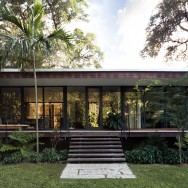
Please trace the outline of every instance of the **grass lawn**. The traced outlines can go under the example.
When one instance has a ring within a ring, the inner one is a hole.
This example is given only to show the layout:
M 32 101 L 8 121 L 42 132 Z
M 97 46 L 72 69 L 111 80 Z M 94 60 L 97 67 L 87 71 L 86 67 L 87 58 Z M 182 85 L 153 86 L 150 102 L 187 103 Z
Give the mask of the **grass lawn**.
M 155 188 L 159 187 L 164 188 L 188 188 L 188 165 L 177 166 L 161 165 L 137 165 L 129 164 L 129 166 L 137 177 L 136 179 L 110 179 L 88 180 L 65 180 L 60 179 L 60 175 L 62 171 L 66 164 L 40 164 L 22 163 L 17 165 L 0 165 L 0 187 L 4 188 L 13 188 L 17 187 L 22 188 L 58 188 L 92 188 L 96 187 L 103 188 L 123 188 L 127 187 L 132 188 Z

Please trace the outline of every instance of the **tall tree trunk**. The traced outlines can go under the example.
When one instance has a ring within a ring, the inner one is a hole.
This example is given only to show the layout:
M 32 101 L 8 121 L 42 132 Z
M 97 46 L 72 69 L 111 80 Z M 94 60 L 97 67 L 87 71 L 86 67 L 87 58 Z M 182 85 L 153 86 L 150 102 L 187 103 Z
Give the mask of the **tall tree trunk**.
M 37 86 L 37 82 L 36 67 L 36 62 L 35 49 L 34 40 L 35 32 L 34 17 L 34 7 L 32 7 L 32 37 L 33 43 L 32 50 L 33 66 L 34 79 L 35 95 L 35 101 L 36 117 L 36 152 L 39 153 L 39 139 L 38 126 L 39 128 L 38 123 L 38 99 Z M 33 5 L 35 2 L 36 1 L 33 1 Z
M 36 73 L 35 60 L 35 53 L 34 51 L 36 50 L 33 50 L 33 66 L 34 78 L 35 92 L 35 102 L 36 116 L 36 150 L 38 154 L 39 152 L 39 134 L 38 129 L 39 131 L 38 127 L 39 129 L 38 122 L 38 99 L 37 84 L 37 77 Z

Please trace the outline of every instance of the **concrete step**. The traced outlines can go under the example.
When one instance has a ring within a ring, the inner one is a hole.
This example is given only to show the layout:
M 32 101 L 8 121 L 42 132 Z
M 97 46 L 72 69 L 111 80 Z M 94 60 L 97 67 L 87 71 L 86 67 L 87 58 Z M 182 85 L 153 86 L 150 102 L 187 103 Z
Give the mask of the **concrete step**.
M 75 138 L 71 138 L 70 142 L 68 158 L 68 162 L 76 163 L 87 162 L 87 163 L 92 162 L 125 162 L 125 159 L 123 151 L 121 141 L 120 143 L 120 138 L 112 137 L 113 138 L 107 137 L 91 137 L 77 138 L 73 137 Z
M 68 160 L 67 161 L 71 163 L 72 161 L 72 163 L 75 162 L 75 163 L 82 162 L 125 162 L 125 158 L 68 158 Z
M 71 140 L 70 145 L 91 145 L 89 144 L 94 145 L 96 144 L 97 146 L 97 144 L 102 145 L 108 144 L 106 145 L 111 144 L 111 145 L 120 144 L 121 146 L 121 142 L 119 141 L 91 141 L 87 140 L 89 141 L 72 141 Z
M 72 158 L 76 158 L 74 157 L 78 158 L 82 158 L 93 157 L 91 158 L 100 157 L 106 157 L 104 158 L 111 157 L 124 157 L 124 154 L 122 153 L 80 153 L 82 154 L 78 153 L 69 153 L 68 157 Z
M 75 148 L 73 149 L 84 148 L 88 149 L 91 148 L 120 148 L 123 146 L 119 145 L 112 145 L 108 144 L 110 145 L 70 145 L 69 149 L 70 148 L 71 149 Z
M 108 149 L 101 149 L 95 148 L 97 149 L 69 149 L 69 153 L 109 153 L 113 152 L 118 153 L 119 152 L 123 152 L 122 148 L 120 149 L 110 149 L 112 148 Z
M 92 141 L 90 140 L 95 141 L 109 141 L 107 140 L 112 141 L 119 141 L 120 139 L 121 138 L 113 137 L 101 137 L 103 138 L 99 137 L 97 138 L 89 137 L 85 138 L 87 137 L 82 138 L 84 137 L 75 137 L 70 139 L 72 140 L 70 141 L 88 141 L 86 140 Z

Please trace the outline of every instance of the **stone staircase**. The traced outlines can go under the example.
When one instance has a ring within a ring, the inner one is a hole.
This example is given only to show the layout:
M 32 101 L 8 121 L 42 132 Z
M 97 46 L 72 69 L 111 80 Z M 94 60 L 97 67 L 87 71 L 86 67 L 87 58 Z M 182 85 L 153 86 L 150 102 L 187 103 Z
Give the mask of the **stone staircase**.
M 111 162 L 115 163 L 116 162 L 125 162 L 125 159 L 120 138 L 116 137 L 72 137 L 70 141 L 69 152 L 67 161 L 70 163 L 82 163 L 87 162 L 85 163 L 93 162 L 91 163 L 98 162 Z

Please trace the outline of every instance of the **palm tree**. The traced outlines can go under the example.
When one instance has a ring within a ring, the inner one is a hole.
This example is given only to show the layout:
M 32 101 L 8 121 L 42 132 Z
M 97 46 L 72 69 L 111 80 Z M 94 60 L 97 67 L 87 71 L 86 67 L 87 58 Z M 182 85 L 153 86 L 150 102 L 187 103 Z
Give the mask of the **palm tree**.
M 31 8 L 30 6 L 27 10 L 29 16 L 24 20 L 15 15 L 15 13 L 4 4 L 0 8 L 0 17 L 1 21 L 3 21 L 7 23 L 15 28 L 15 32 L 9 32 L 5 31 L 5 28 L 1 27 L 0 39 L 2 42 L 0 50 L 0 57 L 1 67 L 2 69 L 8 60 L 10 65 L 11 61 L 9 61 L 9 57 L 20 60 L 15 62 L 19 65 L 22 70 L 28 66 L 26 65 L 32 64 L 33 68 L 34 78 L 35 93 L 36 113 L 36 126 L 37 152 L 39 152 L 39 145 L 38 122 L 38 103 L 37 86 L 36 63 L 37 62 L 36 55 L 38 53 L 42 53 L 44 58 L 44 54 L 49 53 L 52 43 L 59 40 L 63 41 L 68 49 L 72 47 L 71 39 L 72 39 L 71 35 L 64 31 L 64 29 L 58 29 L 54 30 L 51 34 L 47 35 L 43 35 L 43 28 L 44 8 L 42 3 L 36 0 Z

